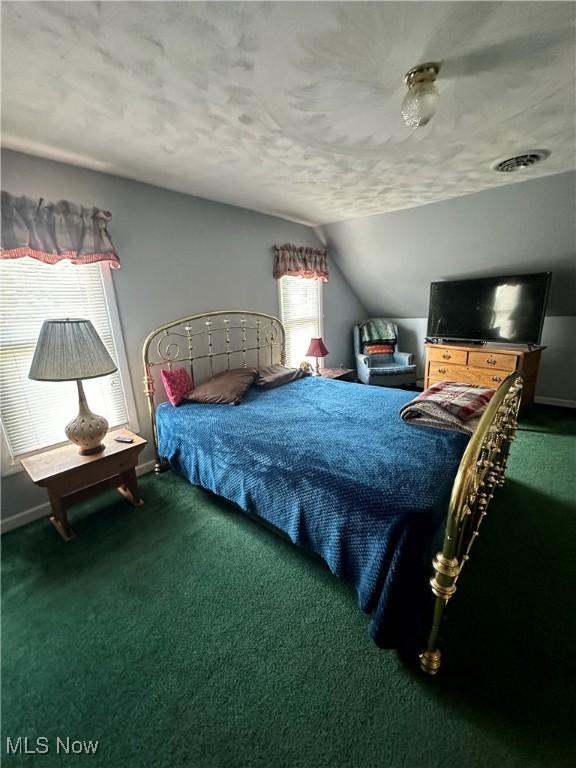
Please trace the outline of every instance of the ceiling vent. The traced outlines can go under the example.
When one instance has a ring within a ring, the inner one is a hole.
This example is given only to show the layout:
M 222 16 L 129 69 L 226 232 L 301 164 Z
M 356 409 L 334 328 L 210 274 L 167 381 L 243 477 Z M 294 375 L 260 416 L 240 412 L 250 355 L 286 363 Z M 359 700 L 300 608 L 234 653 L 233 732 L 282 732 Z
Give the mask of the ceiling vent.
M 492 166 L 493 170 L 504 173 L 510 173 L 526 169 L 547 158 L 551 153 L 547 150 L 537 149 L 539 150 L 531 150 L 525 153 L 498 161 Z

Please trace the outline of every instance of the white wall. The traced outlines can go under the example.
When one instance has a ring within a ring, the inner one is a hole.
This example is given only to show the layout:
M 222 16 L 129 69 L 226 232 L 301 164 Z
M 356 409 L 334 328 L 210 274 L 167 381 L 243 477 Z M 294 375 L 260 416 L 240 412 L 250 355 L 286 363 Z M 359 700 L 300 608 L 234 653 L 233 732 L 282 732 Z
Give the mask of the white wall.
M 88 206 L 95 206 L 112 211 L 110 230 L 122 262 L 122 268 L 112 273 L 141 429 L 145 437 L 150 437 L 146 407 L 141 385 L 142 375 L 140 358 L 143 339 L 154 327 L 187 314 L 226 308 L 253 309 L 278 316 L 277 282 L 272 278 L 272 245 L 288 241 L 308 245 L 320 245 L 312 229 L 273 217 L 168 191 L 149 185 L 5 150 L 2 154 L 2 188 L 14 194 L 55 200 L 66 199 Z M 365 316 L 365 311 L 333 262 L 330 282 L 324 286 L 324 335 L 330 354 L 328 364 L 350 363 L 352 359 L 351 327 Z M 2 517 L 12 515 L 47 500 L 44 492 L 36 488 L 22 474 L 5 478 L 2 484 Z M 151 457 L 149 449 L 142 460 Z

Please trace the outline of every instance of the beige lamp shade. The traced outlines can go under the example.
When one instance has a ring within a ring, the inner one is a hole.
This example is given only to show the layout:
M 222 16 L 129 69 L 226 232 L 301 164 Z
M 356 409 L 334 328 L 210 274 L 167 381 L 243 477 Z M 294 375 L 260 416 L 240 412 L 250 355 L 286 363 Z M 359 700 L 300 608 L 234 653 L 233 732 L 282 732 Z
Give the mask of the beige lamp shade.
M 116 366 L 91 322 L 85 319 L 55 319 L 45 321 L 41 329 L 29 374 L 29 379 L 48 381 L 64 381 L 88 379 L 107 375 L 117 371 Z
M 102 441 L 108 429 L 108 421 L 103 417 L 92 413 L 88 407 L 81 380 L 104 376 L 115 372 L 117 368 L 91 322 L 85 319 L 56 319 L 45 321 L 41 329 L 29 374 L 29 379 L 45 381 L 63 381 L 76 380 L 79 399 L 79 414 L 66 425 L 65 432 L 69 440 L 79 446 L 80 453 L 86 455 L 102 451 L 105 447 Z

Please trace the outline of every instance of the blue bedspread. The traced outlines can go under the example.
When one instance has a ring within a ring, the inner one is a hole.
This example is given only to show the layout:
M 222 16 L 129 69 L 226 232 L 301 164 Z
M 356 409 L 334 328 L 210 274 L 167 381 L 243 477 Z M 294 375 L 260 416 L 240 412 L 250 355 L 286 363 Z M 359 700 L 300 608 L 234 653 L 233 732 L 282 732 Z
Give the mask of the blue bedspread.
M 443 523 L 454 477 L 468 438 L 462 434 L 408 425 L 400 419 L 399 410 L 414 394 L 396 390 L 308 377 L 269 391 L 253 386 L 240 406 L 186 403 L 176 408 L 165 402 L 156 409 L 160 454 L 195 485 L 202 486 L 271 522 L 295 542 L 321 556 L 334 574 L 354 583 L 361 608 L 371 614 L 370 633 L 381 647 L 397 647 L 414 628 L 414 619 L 429 588 L 431 542 Z

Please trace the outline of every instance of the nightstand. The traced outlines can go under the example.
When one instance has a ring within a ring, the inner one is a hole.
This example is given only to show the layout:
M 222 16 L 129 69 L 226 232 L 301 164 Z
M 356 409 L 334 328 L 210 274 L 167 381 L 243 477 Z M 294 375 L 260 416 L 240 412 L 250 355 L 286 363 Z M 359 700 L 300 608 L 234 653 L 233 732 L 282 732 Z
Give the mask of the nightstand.
M 353 382 L 355 378 L 355 372 L 353 369 L 341 368 L 324 368 L 320 369 L 320 373 L 321 377 L 326 378 L 345 381 Z
M 66 511 L 68 507 L 93 496 L 109 488 L 117 488 L 135 507 L 144 504 L 139 495 L 135 469 L 137 465 L 139 456 L 147 441 L 126 429 L 117 429 L 108 433 L 103 441 L 105 448 L 100 453 L 89 455 L 81 455 L 76 445 L 71 444 L 31 456 L 20 461 L 33 482 L 48 491 L 52 512 L 50 520 L 64 541 L 69 541 L 76 536 L 69 524 Z M 118 442 L 113 439 L 117 436 L 132 437 L 133 443 Z

